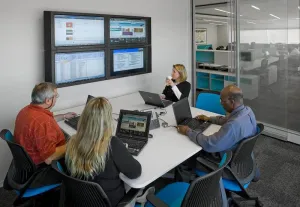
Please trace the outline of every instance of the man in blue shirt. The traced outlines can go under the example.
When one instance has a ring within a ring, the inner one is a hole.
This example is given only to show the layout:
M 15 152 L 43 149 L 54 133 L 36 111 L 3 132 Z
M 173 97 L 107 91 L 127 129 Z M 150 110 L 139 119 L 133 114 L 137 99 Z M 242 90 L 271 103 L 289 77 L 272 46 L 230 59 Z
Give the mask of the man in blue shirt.
M 212 153 L 217 152 L 222 152 L 234 148 L 238 142 L 245 138 L 250 137 L 256 134 L 257 130 L 256 121 L 255 116 L 251 108 L 243 105 L 243 95 L 241 89 L 240 89 L 234 85 L 229 85 L 221 91 L 220 101 L 223 107 L 229 114 L 225 117 L 220 116 L 212 117 L 208 117 L 204 115 L 201 115 L 196 118 L 206 121 L 209 121 L 214 124 L 222 125 L 219 131 L 211 135 L 207 136 L 202 134 L 202 131 L 195 131 L 191 129 L 187 126 L 178 126 L 178 132 L 188 136 L 193 142 L 201 146 L 204 151 Z

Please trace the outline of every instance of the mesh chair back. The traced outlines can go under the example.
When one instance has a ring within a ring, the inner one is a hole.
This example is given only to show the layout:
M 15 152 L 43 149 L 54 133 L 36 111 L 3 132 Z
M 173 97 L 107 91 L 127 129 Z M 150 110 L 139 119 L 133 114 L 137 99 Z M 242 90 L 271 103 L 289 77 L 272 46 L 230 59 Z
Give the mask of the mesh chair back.
M 182 204 L 183 207 L 193 207 L 197 206 L 206 207 L 220 207 L 223 205 L 222 202 L 222 196 L 220 186 L 220 181 L 221 177 L 224 167 L 226 167 L 230 161 L 232 157 L 232 152 L 228 152 L 223 155 L 227 157 L 225 158 L 227 159 L 223 160 L 223 165 L 218 168 L 217 170 L 206 175 L 198 178 L 192 182 L 187 192 Z
M 201 91 L 197 98 L 196 104 L 196 108 L 197 108 L 212 112 L 219 114 L 224 115 L 226 114 L 220 102 L 220 96 L 219 92 L 211 91 Z
M 62 190 L 60 199 L 62 200 L 61 206 L 80 207 L 110 207 L 111 205 L 109 200 L 107 196 L 99 184 L 92 182 L 77 179 L 67 175 L 63 172 L 60 166 L 57 161 L 52 162 L 52 166 L 62 177 L 63 183 L 62 181 L 62 186 L 61 190 Z
M 231 169 L 242 183 L 247 183 L 251 181 L 255 175 L 256 170 L 256 166 L 255 161 L 252 156 L 252 153 L 257 139 L 260 135 L 264 129 L 264 125 L 262 124 L 258 124 L 257 126 L 259 130 L 255 136 L 242 140 L 241 142 L 234 153 L 232 160 L 230 164 Z
M 22 146 L 19 145 L 10 141 L 6 140 L 7 143 L 10 149 L 13 156 L 13 160 L 8 173 L 7 175 L 9 184 L 15 189 L 21 189 L 23 184 L 25 184 L 34 173 L 36 171 L 36 167 L 35 165 L 27 153 Z

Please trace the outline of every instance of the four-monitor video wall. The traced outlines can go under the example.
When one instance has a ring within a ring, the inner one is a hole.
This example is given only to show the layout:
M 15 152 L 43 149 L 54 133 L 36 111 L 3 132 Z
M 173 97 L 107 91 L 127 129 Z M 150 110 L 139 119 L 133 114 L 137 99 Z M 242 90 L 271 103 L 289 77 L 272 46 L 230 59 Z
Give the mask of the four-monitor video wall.
M 45 58 L 45 81 L 55 83 L 59 87 L 63 87 L 80 84 L 104 80 L 147 73 L 152 72 L 151 53 L 151 17 L 146 17 L 111 15 L 62 12 L 50 11 L 44 11 L 44 36 Z

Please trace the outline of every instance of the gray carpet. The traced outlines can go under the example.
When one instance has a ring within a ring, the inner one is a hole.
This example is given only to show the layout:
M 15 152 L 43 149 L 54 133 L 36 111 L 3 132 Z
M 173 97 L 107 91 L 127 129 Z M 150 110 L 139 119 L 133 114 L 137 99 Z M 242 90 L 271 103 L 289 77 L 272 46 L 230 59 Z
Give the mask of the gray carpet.
M 283 206 L 287 207 L 300 206 L 300 146 L 290 143 L 281 141 L 267 137 L 261 136 L 256 145 L 255 150 L 255 154 L 258 165 L 261 171 L 261 179 L 259 182 L 251 184 L 248 190 L 251 195 L 258 196 L 266 207 L 275 207 Z M 8 192 L 0 188 L 0 207 L 10 207 L 15 197 L 14 193 Z M 162 188 L 165 183 L 161 178 L 155 183 L 158 188 Z

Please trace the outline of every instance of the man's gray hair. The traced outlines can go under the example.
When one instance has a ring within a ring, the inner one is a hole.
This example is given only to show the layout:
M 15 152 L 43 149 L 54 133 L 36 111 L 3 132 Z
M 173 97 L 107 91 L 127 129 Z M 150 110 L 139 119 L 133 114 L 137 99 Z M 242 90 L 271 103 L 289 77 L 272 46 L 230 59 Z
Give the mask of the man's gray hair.
M 236 102 L 243 104 L 243 93 L 241 92 L 229 92 L 229 99 L 234 100 Z
M 52 83 L 44 82 L 45 83 L 41 83 L 37 85 L 36 84 L 32 91 L 31 98 L 32 104 L 41 104 L 45 103 L 46 99 L 50 99 L 54 97 L 55 95 L 55 91 L 53 90 L 57 89 L 57 87 L 56 85 Z

